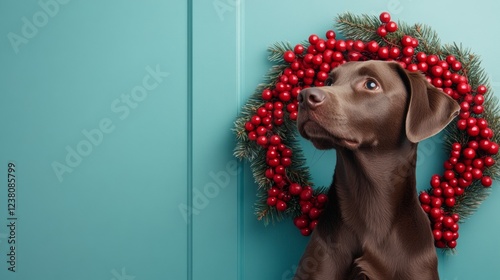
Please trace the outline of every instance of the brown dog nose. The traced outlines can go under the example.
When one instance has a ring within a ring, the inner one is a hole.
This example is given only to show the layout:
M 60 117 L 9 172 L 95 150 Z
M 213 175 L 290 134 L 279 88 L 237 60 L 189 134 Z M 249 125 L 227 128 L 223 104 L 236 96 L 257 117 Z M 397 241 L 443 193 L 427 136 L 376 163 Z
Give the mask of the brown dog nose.
M 317 107 L 323 103 L 326 98 L 326 97 L 325 93 L 321 90 L 317 88 L 309 88 L 302 90 L 299 94 L 298 98 L 299 106 L 301 106 L 304 108 L 307 106 L 312 109 L 316 108 Z

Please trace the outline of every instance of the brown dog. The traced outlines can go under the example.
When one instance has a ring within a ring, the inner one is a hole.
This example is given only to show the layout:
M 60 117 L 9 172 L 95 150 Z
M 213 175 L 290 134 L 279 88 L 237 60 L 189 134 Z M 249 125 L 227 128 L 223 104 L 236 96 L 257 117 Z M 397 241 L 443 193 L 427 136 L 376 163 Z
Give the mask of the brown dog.
M 358 279 L 385 280 L 430 280 L 439 279 L 437 268 L 437 258 L 429 221 L 419 204 L 416 188 L 415 169 L 417 143 L 438 133 L 458 114 L 459 106 L 453 99 L 429 84 L 421 73 L 409 73 L 396 62 L 369 61 L 347 63 L 332 71 L 324 87 L 309 88 L 302 91 L 299 96 L 298 128 L 301 135 L 312 142 L 317 149 L 337 149 L 337 159 L 333 181 L 329 191 L 329 202 L 313 234 L 301 260 L 294 279 L 335 280 Z

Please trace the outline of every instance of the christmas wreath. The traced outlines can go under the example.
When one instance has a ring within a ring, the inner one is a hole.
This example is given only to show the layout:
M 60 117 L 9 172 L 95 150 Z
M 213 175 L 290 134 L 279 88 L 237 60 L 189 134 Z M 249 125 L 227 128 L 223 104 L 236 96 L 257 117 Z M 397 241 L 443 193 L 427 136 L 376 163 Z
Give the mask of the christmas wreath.
M 248 159 L 255 180 L 258 185 L 258 197 L 255 208 L 258 219 L 267 223 L 288 217 L 292 218 L 296 226 L 305 237 L 312 232 L 327 201 L 326 187 L 314 187 L 298 140 L 295 124 L 298 107 L 297 96 L 302 89 L 314 86 L 323 86 L 329 72 L 334 68 L 348 61 L 379 60 L 396 60 L 409 71 L 420 71 L 425 74 L 429 82 L 456 100 L 460 104 L 461 114 L 446 128 L 444 149 L 450 157 L 444 162 L 444 172 L 440 175 L 433 175 L 428 189 L 419 194 L 421 205 L 431 222 L 436 248 L 455 248 L 457 244 L 459 223 L 471 215 L 488 196 L 492 182 L 499 175 L 498 160 L 499 136 L 493 132 L 500 126 L 498 105 L 490 90 L 485 72 L 480 66 L 479 58 L 470 51 L 457 44 L 441 46 L 438 36 L 430 27 L 419 24 L 413 25 L 392 21 L 389 13 L 383 12 L 379 17 L 366 15 L 357 16 L 350 13 L 341 14 L 336 19 L 336 28 L 342 38 L 332 30 L 326 31 L 326 39 L 313 34 L 309 36 L 308 40 L 294 46 L 288 43 L 277 43 L 269 48 L 270 53 L 269 60 L 275 63 L 268 73 L 265 83 L 260 85 L 242 108 L 241 114 L 235 122 L 235 131 L 237 143 L 234 153 L 236 157 Z

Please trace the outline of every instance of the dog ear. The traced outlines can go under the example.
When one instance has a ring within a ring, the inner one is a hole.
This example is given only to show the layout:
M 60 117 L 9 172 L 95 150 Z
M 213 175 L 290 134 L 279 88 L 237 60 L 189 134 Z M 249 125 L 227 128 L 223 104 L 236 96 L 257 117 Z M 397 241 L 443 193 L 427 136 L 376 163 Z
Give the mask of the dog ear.
M 410 100 L 406 118 L 406 136 L 411 142 L 416 143 L 435 135 L 443 129 L 458 115 L 460 108 L 459 104 L 452 98 L 429 83 L 421 72 L 410 72 L 402 68 L 398 63 L 394 63 L 400 76 L 405 83 L 408 92 L 410 96 Z

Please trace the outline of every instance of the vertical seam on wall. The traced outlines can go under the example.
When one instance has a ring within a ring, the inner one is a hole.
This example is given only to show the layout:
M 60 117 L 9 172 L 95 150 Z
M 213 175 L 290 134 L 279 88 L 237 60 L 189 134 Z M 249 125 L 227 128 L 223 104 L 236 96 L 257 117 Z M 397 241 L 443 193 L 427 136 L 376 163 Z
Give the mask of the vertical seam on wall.
M 244 208 L 244 167 L 243 161 L 238 161 L 237 186 L 237 204 L 238 210 L 237 221 L 237 264 L 237 279 L 242 280 L 244 279 Z M 244 84 L 243 80 L 244 76 L 243 56 L 244 54 L 244 10 L 243 6 L 244 1 L 241 0 L 236 2 L 238 5 L 236 11 L 236 48 L 237 94 L 237 112 L 239 116 L 241 112 L 241 100 Z
M 187 3 L 187 203 L 188 207 L 187 240 L 187 280 L 193 280 L 193 212 L 192 214 L 193 206 L 193 5 L 192 0 L 188 0 Z

